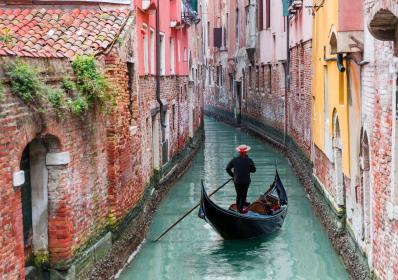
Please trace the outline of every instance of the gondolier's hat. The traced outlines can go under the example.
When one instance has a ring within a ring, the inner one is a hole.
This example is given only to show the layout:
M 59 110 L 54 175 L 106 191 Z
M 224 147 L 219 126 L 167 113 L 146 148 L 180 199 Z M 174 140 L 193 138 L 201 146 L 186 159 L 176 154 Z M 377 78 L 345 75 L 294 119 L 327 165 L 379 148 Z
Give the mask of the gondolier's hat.
M 245 153 L 251 150 L 251 147 L 246 145 L 241 145 L 237 147 L 236 150 L 236 151 L 241 153 Z

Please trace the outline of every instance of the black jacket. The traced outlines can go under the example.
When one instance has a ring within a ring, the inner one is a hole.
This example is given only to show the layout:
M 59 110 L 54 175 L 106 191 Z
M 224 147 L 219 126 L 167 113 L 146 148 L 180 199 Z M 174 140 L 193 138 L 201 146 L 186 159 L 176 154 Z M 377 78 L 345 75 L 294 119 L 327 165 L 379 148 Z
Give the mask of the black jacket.
M 250 177 L 250 173 L 254 173 L 256 170 L 256 168 L 253 161 L 247 156 L 240 156 L 233 158 L 229 163 L 226 168 L 227 173 L 232 177 L 234 178 L 234 183 L 237 184 L 250 184 L 251 180 Z M 232 169 L 234 169 L 233 173 Z

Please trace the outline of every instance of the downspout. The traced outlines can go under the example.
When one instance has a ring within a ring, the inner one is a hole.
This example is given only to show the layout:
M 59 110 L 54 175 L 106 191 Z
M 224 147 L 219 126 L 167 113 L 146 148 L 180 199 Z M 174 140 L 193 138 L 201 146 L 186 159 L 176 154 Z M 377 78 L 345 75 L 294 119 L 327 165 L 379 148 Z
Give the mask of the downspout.
M 288 128 L 288 119 L 289 115 L 287 110 L 288 110 L 287 98 L 288 92 L 289 91 L 290 93 L 290 50 L 289 46 L 290 36 L 289 15 L 287 15 L 286 18 L 286 49 L 287 55 L 286 59 L 285 76 L 285 88 L 284 109 L 284 114 L 285 112 L 284 121 L 284 145 L 286 145 L 286 136 Z
M 159 0 L 157 0 L 156 15 L 156 97 L 158 104 L 159 102 L 160 110 L 160 122 L 162 127 L 165 128 L 166 126 L 164 123 L 164 119 L 163 108 L 164 106 L 161 99 L 160 94 L 160 43 L 160 35 L 159 20 L 160 22 L 159 15 Z

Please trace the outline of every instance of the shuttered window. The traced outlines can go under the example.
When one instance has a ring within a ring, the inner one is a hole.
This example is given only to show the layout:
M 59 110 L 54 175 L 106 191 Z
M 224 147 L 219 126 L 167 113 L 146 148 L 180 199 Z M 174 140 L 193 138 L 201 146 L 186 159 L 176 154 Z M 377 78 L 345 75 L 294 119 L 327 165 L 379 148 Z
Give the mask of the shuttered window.
M 222 45 L 222 28 L 214 28 L 214 47 L 220 48 Z
M 270 8 L 271 10 L 270 0 L 266 0 L 266 28 L 270 28 L 271 26 L 271 17 Z

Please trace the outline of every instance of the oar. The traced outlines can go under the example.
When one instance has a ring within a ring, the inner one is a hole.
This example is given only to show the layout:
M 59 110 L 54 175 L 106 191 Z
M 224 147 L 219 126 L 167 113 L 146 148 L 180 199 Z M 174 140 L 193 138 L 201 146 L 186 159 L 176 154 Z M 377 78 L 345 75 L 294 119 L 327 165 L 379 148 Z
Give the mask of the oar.
M 200 205 L 200 202 L 199 202 L 185 214 L 173 224 L 166 230 L 157 238 L 154 240 L 157 241 L 159 240 L 166 234 L 175 226 L 180 222 L 193 211 Z M 217 192 L 222 188 L 233 179 L 231 178 L 221 186 L 214 191 L 210 194 L 208 196 L 210 197 Z

